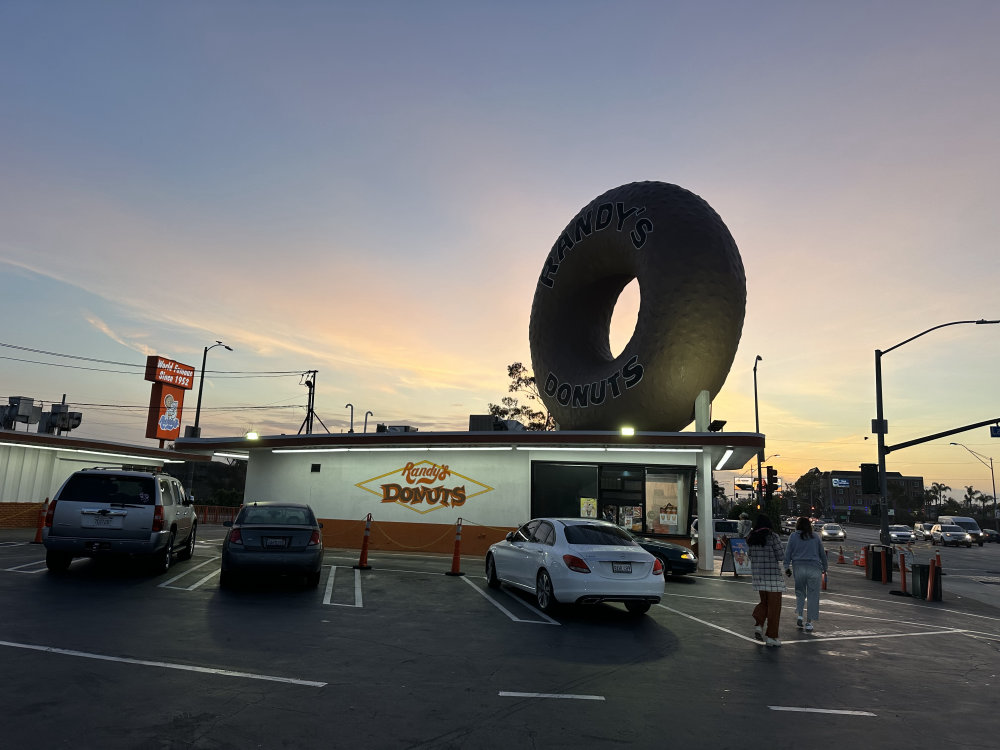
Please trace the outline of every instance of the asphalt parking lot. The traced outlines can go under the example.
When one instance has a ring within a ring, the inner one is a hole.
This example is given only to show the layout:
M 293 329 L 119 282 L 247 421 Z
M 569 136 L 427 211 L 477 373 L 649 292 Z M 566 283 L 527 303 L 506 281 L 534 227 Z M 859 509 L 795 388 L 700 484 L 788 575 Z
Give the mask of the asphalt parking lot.
M 765 648 L 753 640 L 750 612 L 757 598 L 746 578 L 707 575 L 668 580 L 664 600 L 639 619 L 615 604 L 562 609 L 549 618 L 517 591 L 487 589 L 480 558 L 462 558 L 463 576 L 449 576 L 451 557 L 370 552 L 371 570 L 355 571 L 355 551 L 328 550 L 323 578 L 315 591 L 279 581 L 227 591 L 218 587 L 220 528 L 202 528 L 195 557 L 154 578 L 139 567 L 108 566 L 78 559 L 63 578 L 45 573 L 44 551 L 27 532 L 0 532 L 0 653 L 6 678 L 0 688 L 5 747 L 199 748 L 300 747 L 436 748 L 662 746 L 669 741 L 692 747 L 736 748 L 807 743 L 813 747 L 840 747 L 846 742 L 964 746 L 990 746 L 998 729 L 993 697 L 1000 672 L 1000 608 L 991 603 L 992 593 L 978 598 L 950 592 L 946 575 L 944 601 L 926 602 L 892 594 L 899 586 L 868 581 L 859 567 L 833 564 L 814 635 L 794 628 L 794 596 L 786 595 L 781 628 L 783 648 Z M 987 569 L 1000 566 L 1000 545 L 967 551 Z

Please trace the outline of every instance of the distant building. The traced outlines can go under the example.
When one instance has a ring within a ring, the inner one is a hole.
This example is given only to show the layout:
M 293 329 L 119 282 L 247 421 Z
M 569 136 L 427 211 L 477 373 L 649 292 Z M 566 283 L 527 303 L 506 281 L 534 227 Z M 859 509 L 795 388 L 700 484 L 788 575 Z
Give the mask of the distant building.
M 861 471 L 842 471 L 836 470 L 819 474 L 818 481 L 813 484 L 812 491 L 807 490 L 799 495 L 798 500 L 805 505 L 811 503 L 815 508 L 838 514 L 854 511 L 869 513 L 872 505 L 879 502 L 879 494 L 862 494 Z M 924 481 L 922 476 L 904 476 L 897 472 L 886 472 L 888 499 L 889 508 L 920 509 L 924 504 Z

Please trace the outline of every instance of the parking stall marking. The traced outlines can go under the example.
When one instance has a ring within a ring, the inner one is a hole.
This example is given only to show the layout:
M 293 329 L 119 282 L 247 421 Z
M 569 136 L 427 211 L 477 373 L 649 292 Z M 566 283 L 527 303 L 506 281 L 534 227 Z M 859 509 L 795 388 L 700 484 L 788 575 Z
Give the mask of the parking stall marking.
M 855 716 L 861 716 L 874 717 L 878 715 L 871 712 L 855 710 L 827 709 L 800 707 L 772 706 L 768 706 L 769 710 L 779 711 L 813 713 Z
M 536 698 L 547 699 L 570 699 L 575 700 L 606 701 L 605 697 L 598 695 L 570 694 L 538 693 L 525 692 L 501 691 L 497 694 L 501 697 Z
M 0 542 L 0 547 L 10 547 L 27 546 L 28 542 L 7 541 L 5 542 Z
M 45 572 L 48 569 L 43 559 L 42 561 L 34 561 L 17 566 L 4 569 L 6 571 L 10 572 L 29 573 L 29 574 Z
M 176 586 L 170 585 L 187 576 L 196 570 L 210 564 L 218 562 L 219 558 L 213 557 L 204 562 L 188 568 L 183 572 L 157 585 L 161 588 L 168 588 L 178 590 L 192 591 L 199 587 L 219 574 L 221 570 L 216 570 L 201 579 L 191 586 Z
M 467 578 L 463 577 L 462 579 L 490 603 L 510 618 L 514 622 L 531 624 L 554 625 L 562 625 L 544 613 L 519 599 L 514 599 L 522 605 L 544 619 L 544 621 L 523 619 L 516 616 L 478 586 Z
M 5 641 L 0 641 L 0 646 L 36 651 L 68 656 L 72 656 L 119 663 L 179 670 L 230 677 L 269 681 L 313 687 L 325 687 L 328 683 L 315 681 L 222 669 L 204 667 L 174 663 L 135 659 L 127 657 L 117 657 L 93 653 L 32 644 L 27 644 Z
M 354 569 L 354 604 L 344 604 L 332 601 L 333 590 L 334 586 L 336 571 L 338 566 L 334 565 L 331 569 L 328 579 L 323 602 L 324 605 L 363 608 L 363 604 L 361 582 L 361 571 L 358 569 Z
M 783 639 L 785 645 L 800 643 L 814 643 L 838 641 L 897 638 L 933 635 L 963 635 L 974 637 L 994 638 L 994 634 L 978 632 L 970 629 L 941 627 L 936 625 L 861 614 L 841 612 L 835 610 L 827 612 L 830 618 L 854 618 L 872 621 L 887 626 L 904 626 L 928 629 L 919 631 L 881 633 L 863 630 L 850 630 L 823 636 L 811 635 L 803 638 Z M 660 603 L 657 606 L 708 627 L 716 629 L 741 639 L 760 645 L 764 644 L 751 637 Z M 753 606 L 753 602 L 731 599 L 666 593 L 665 595 L 685 599 L 693 599 Z

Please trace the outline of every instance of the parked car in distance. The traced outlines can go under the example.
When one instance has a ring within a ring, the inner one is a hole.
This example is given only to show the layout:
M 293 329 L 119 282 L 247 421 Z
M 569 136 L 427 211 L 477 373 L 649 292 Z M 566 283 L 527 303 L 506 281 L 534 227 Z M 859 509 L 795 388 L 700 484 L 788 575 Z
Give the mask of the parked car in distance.
M 984 541 L 987 542 L 1000 542 L 1000 533 L 995 530 L 991 529 L 983 529 Z
M 739 521 L 730 519 L 714 518 L 713 523 L 714 531 L 713 535 L 712 546 L 714 547 L 721 537 L 739 537 Z M 698 518 L 695 518 L 692 522 L 690 529 L 690 534 L 692 549 L 696 547 L 698 532 Z
M 820 530 L 820 536 L 822 541 L 842 541 L 846 540 L 846 532 L 839 524 L 831 523 L 825 523 Z
M 913 534 L 911 529 L 905 525 L 890 525 L 888 529 L 891 543 L 896 544 L 905 544 L 913 541 Z
M 682 545 L 653 538 L 643 537 L 630 533 L 630 535 L 643 549 L 652 554 L 660 560 L 664 567 L 664 574 L 678 576 L 693 573 L 697 570 L 697 557 L 692 550 Z
M 252 502 L 241 507 L 234 521 L 223 524 L 230 528 L 223 543 L 220 582 L 223 587 L 231 586 L 237 577 L 246 578 L 251 576 L 286 575 L 303 576 L 308 587 L 315 588 L 320 580 L 323 562 L 322 525 L 317 520 L 311 507 L 307 504 L 283 502 Z
M 624 530 L 612 523 L 588 518 L 538 518 L 507 534 L 503 541 L 491 545 L 486 555 L 485 572 L 489 587 L 498 588 L 505 583 L 533 594 L 542 612 L 551 612 L 559 604 L 581 604 L 603 602 L 622 602 L 629 612 L 638 615 L 646 613 L 652 604 L 660 601 L 664 588 L 663 564 L 659 559 L 645 550 Z
M 918 523 L 920 522 L 914 524 L 913 535 L 916 540 L 927 540 L 931 539 L 931 530 L 934 524 L 926 523 Z
M 943 525 L 948 524 L 957 525 L 966 531 L 970 536 L 972 542 L 976 543 L 980 546 L 983 546 L 984 540 L 982 531 L 977 522 L 974 518 L 961 516 L 940 516 L 937 523 Z
M 932 528 L 931 532 L 932 540 L 932 545 L 942 544 L 942 546 L 963 544 L 967 547 L 972 547 L 972 539 L 966 530 L 959 526 L 948 524 L 935 524 Z
M 191 500 L 177 479 L 157 471 L 130 471 L 108 468 L 89 468 L 74 472 L 62 485 L 48 506 L 42 532 L 47 568 L 54 573 L 63 573 L 68 569 L 74 557 L 112 558 L 139 557 L 147 559 L 155 573 L 167 572 L 175 554 L 181 559 L 192 558 L 197 530 L 197 517 Z

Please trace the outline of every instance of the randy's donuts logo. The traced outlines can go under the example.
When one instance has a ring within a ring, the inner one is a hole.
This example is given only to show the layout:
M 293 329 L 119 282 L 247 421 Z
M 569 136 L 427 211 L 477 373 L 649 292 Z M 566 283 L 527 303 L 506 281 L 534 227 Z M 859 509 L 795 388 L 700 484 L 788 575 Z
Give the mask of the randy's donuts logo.
M 356 484 L 356 486 L 379 497 L 382 503 L 395 503 L 422 514 L 445 508 L 463 506 L 468 499 L 495 489 L 455 471 L 448 465 L 425 461 L 410 462 L 394 470 Z

